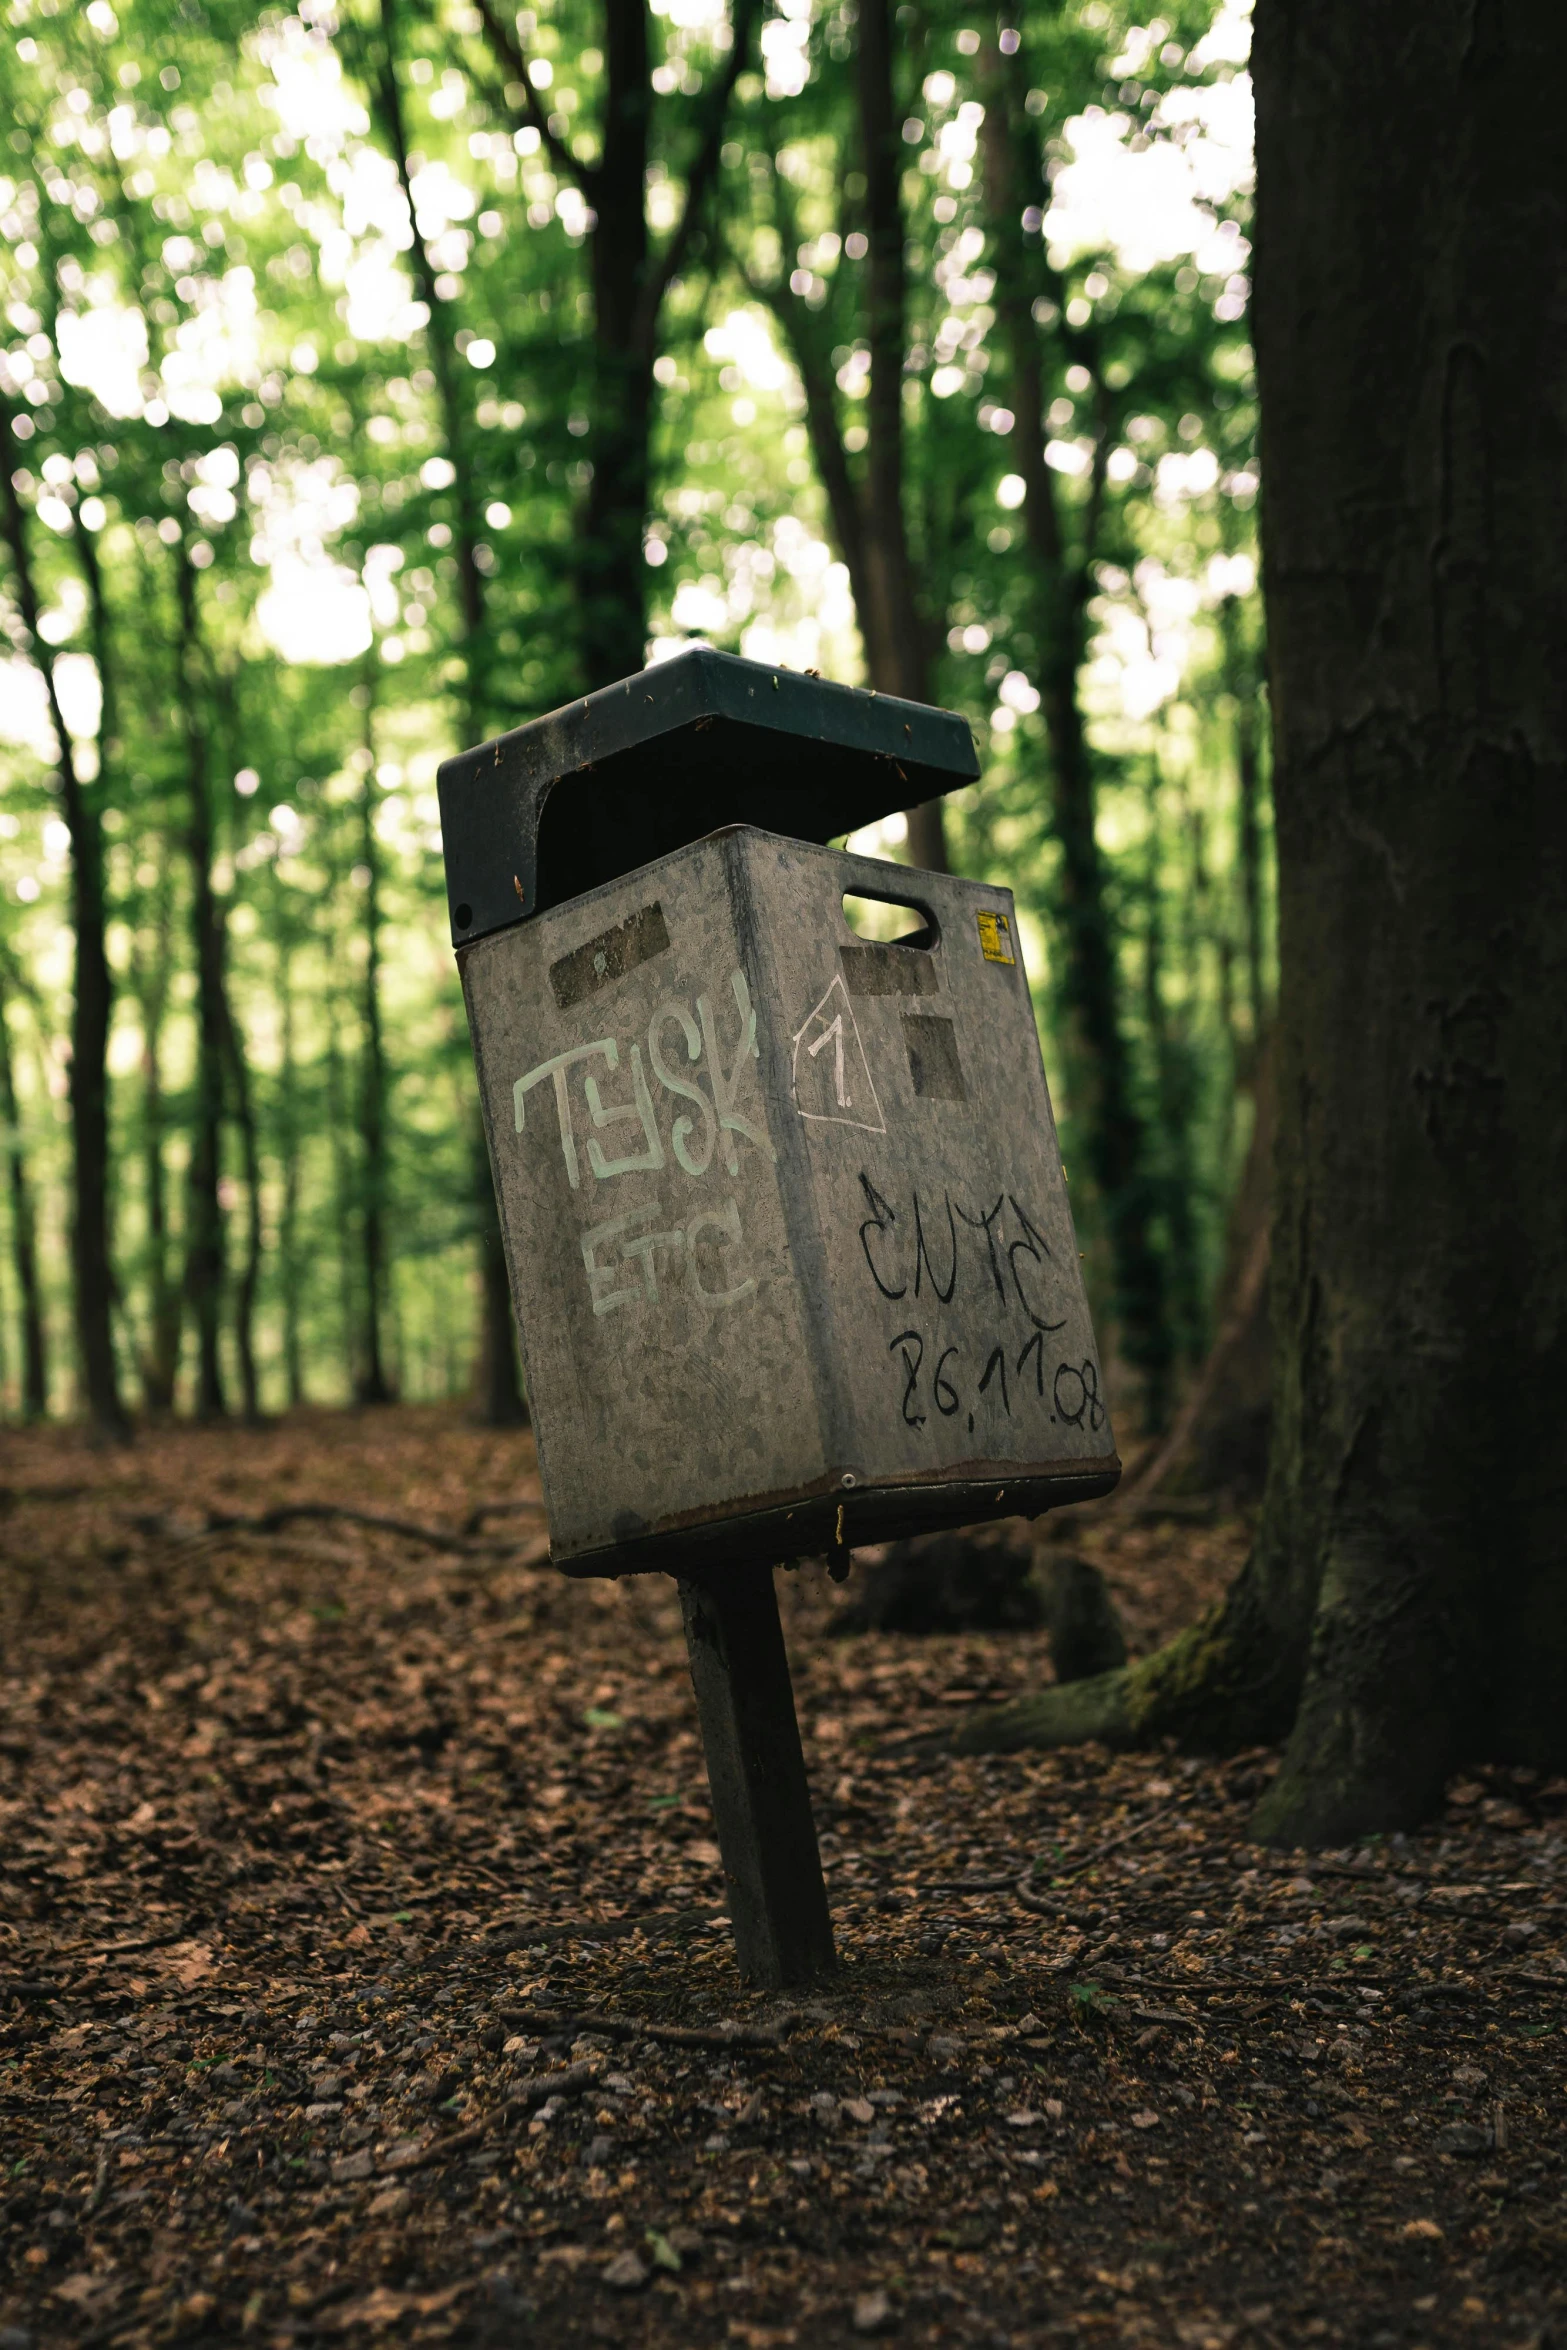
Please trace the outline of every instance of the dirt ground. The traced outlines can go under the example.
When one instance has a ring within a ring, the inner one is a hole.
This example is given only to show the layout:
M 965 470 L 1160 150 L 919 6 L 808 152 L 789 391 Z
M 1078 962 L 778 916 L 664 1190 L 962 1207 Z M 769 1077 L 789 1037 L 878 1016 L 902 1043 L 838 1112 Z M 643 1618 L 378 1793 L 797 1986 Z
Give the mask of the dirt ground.
M 672 1585 L 573 1585 L 548 1567 L 530 1448 L 431 1410 L 154 1436 L 107 1455 L 65 1432 L 7 1437 L 0 1472 L 0 2159 L 0 2346 L 416 2342 L 830 2345 L 879 2336 L 911 2344 L 1560 2345 L 1567 2316 L 1561 2121 L 1567 1786 L 1508 1775 L 1454 1786 L 1447 1814 L 1419 1835 L 1309 1859 L 1248 1844 L 1247 1812 L 1276 1758 L 1068 1755 L 955 1761 L 918 1742 L 974 1699 L 1016 1693 L 1049 1671 L 1041 1636 L 832 1637 L 841 1595 L 812 1569 L 778 1578 L 841 1958 L 831 1985 L 794 1998 L 747 1994 L 736 1976 Z M 1220 1588 L 1246 1546 L 1240 1523 L 1143 1523 L 1104 1511 L 1071 1536 L 1101 1561 L 1141 1649 Z M 307 1516 L 223 1525 L 310 1502 L 386 1514 L 402 1528 Z

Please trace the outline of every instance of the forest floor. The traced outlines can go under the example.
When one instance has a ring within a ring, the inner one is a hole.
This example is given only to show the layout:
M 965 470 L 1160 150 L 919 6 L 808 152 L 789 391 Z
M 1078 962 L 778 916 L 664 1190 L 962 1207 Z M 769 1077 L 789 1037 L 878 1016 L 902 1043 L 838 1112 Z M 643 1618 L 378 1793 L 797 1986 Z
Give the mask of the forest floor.
M 574 1585 L 548 1567 L 530 1447 L 430 1409 L 171 1433 L 103 1454 L 66 1431 L 7 1438 L 0 1504 L 0 2156 L 0 2346 L 463 2342 L 782 2346 L 855 2342 L 1274 2346 L 1561 2343 L 1567 2298 L 1562 2124 L 1567 1787 L 1513 1776 L 1461 1783 L 1427 1831 L 1333 1856 L 1276 1853 L 1247 1842 L 1247 1813 L 1276 1758 L 1260 1752 L 1216 1763 L 1098 1751 L 954 1761 L 917 1742 L 975 1698 L 1014 1694 L 1049 1672 L 1042 1635 L 832 1637 L 839 1595 L 816 1570 L 778 1578 L 841 1955 L 835 1981 L 798 1999 L 748 1994 L 737 1981 L 672 1584 Z M 1070 1537 L 1101 1562 L 1142 1649 L 1220 1588 L 1246 1546 L 1240 1522 L 1146 1524 L 1104 1508 Z M 383 1513 L 435 1536 L 329 1518 L 255 1519 L 310 1502 Z M 1032 1910 L 1012 1889 L 1042 1854 Z

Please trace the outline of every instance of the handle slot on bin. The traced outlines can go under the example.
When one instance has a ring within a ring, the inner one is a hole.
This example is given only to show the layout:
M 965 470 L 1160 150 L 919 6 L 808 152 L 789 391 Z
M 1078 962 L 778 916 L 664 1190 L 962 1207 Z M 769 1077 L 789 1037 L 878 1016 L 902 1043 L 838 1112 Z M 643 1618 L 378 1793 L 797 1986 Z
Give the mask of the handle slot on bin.
M 843 892 L 841 903 L 844 922 L 857 938 L 916 951 L 929 951 L 939 943 L 939 928 L 933 911 L 919 901 L 887 890 L 856 889 Z M 888 928 L 869 911 L 874 908 L 888 908 L 892 914 L 912 917 L 903 928 Z
M 1120 1475 L 1008 891 L 838 852 L 826 843 L 975 776 L 969 728 L 956 716 L 698 649 L 446 764 L 439 777 L 448 889 L 557 1565 L 576 1576 L 664 1570 L 677 1576 L 740 1965 L 755 1982 L 798 1982 L 833 1965 L 833 1946 L 772 1579 L 773 1562 L 820 1554 L 845 1567 L 850 1547 L 1104 1494 Z M 918 925 L 885 939 L 857 927 L 854 900 L 906 910 Z

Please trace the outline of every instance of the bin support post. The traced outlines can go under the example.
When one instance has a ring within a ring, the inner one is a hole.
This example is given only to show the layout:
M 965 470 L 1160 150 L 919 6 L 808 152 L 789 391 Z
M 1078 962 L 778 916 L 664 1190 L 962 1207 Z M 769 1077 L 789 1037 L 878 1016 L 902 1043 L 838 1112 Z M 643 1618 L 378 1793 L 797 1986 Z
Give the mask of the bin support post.
M 679 1589 L 690 1665 L 741 1976 L 764 1989 L 800 1985 L 835 1968 L 833 1936 L 771 1566 L 729 1568 L 714 1582 L 680 1579 Z

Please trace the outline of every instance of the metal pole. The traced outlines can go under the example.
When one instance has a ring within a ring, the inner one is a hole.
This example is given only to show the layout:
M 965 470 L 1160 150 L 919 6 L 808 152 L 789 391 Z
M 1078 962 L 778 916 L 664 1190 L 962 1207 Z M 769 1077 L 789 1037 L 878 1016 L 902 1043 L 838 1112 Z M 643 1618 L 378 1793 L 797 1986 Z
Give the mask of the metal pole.
M 681 1578 L 678 1589 L 741 1976 L 763 1989 L 799 1985 L 833 1970 L 837 1961 L 771 1567 L 737 1567 L 708 1582 Z

